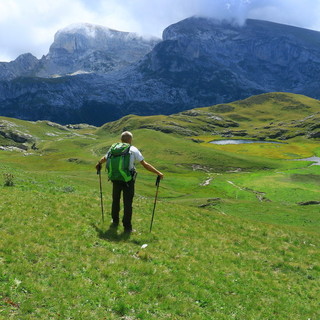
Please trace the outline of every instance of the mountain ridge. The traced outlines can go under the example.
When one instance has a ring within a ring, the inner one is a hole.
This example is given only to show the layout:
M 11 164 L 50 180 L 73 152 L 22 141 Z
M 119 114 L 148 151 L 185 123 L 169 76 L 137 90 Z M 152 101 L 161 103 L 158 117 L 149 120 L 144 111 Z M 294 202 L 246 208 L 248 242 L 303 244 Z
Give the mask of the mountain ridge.
M 62 124 L 84 122 L 97 125 L 118 119 L 130 113 L 139 115 L 170 114 L 189 109 L 236 101 L 267 92 L 290 92 L 305 95 L 314 98 L 320 98 L 316 80 L 320 71 L 320 32 L 257 20 L 248 20 L 243 27 L 226 23 L 218 23 L 210 19 L 193 17 L 186 19 L 168 27 L 164 31 L 163 41 L 156 43 L 153 48 L 138 61 L 119 68 L 114 68 L 104 73 L 74 74 L 54 80 L 29 77 L 0 82 L 0 112 L 4 115 L 34 120 L 42 119 L 51 120 Z M 62 60 L 68 56 L 63 54 Z
M 149 129 L 166 133 L 171 133 L 194 138 L 205 136 L 221 138 L 235 138 L 265 140 L 271 140 L 273 139 L 286 141 L 298 137 L 303 137 L 309 139 L 315 139 L 320 138 L 320 101 L 301 95 L 275 92 L 253 96 L 243 100 L 236 101 L 226 104 L 219 104 L 208 107 L 191 109 L 167 116 L 161 115 L 143 117 L 134 115 L 128 115 L 116 121 L 107 123 L 102 126 L 98 130 L 114 133 L 121 132 L 125 130 Z
M 86 23 L 79 23 L 70 25 L 57 31 L 54 37 L 54 40 L 49 49 L 49 52 L 39 60 L 30 53 L 20 55 L 17 59 L 8 63 L 0 62 L 0 80 L 12 80 L 19 77 L 34 77 L 47 78 L 61 76 L 66 76 L 77 72 L 98 73 L 103 74 L 114 70 L 120 69 L 140 59 L 154 47 L 160 40 L 155 37 L 149 38 L 141 36 L 136 33 L 119 31 L 108 28 L 103 26 Z M 28 65 L 21 69 L 21 65 Z

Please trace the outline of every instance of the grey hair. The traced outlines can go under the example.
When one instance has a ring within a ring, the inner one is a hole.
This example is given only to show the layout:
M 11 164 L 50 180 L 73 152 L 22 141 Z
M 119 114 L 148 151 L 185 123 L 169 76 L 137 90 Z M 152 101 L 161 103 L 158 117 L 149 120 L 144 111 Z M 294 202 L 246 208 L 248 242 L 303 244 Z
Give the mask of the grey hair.
M 121 136 L 121 141 L 127 143 L 133 138 L 133 136 L 131 132 L 127 131 L 126 131 L 122 133 Z

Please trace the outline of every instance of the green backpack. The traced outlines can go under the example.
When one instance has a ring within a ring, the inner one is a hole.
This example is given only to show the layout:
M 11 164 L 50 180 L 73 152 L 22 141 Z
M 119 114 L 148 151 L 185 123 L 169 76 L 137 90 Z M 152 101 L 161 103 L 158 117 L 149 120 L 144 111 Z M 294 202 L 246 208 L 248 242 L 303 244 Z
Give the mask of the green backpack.
M 130 144 L 126 143 L 116 143 L 111 146 L 108 154 L 106 167 L 108 171 L 109 180 L 114 181 L 121 181 L 128 182 L 132 180 L 132 175 L 129 169 L 130 159 L 130 154 L 129 152 L 130 148 Z

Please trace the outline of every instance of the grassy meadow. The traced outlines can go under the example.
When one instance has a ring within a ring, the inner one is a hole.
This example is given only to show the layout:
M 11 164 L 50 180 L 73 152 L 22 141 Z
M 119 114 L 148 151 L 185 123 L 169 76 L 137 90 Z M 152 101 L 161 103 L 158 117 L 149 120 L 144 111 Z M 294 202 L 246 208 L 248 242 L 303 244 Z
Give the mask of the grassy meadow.
M 214 139 L 224 137 L 222 132 L 205 132 L 204 127 L 206 108 L 195 110 L 200 116 L 183 115 L 144 117 L 130 116 L 98 128 L 88 126 L 64 127 L 43 121 L 30 122 L 0 117 L 0 124 L 30 135 L 34 138 L 25 143 L 29 150 L 13 149 L 0 150 L 0 319 L 51 319 L 74 320 L 198 319 L 277 320 L 282 319 L 320 320 L 320 204 L 302 205 L 298 203 L 320 200 L 320 167 L 309 162 L 294 160 L 320 155 L 319 139 L 312 139 L 299 135 L 279 144 L 267 144 L 215 145 L 208 142 Z M 102 170 L 104 224 L 101 216 L 99 181 L 94 165 L 124 129 L 131 129 L 134 135 L 133 144 L 141 150 L 146 160 L 164 173 L 166 177 L 160 184 L 152 234 L 149 230 L 155 194 L 155 176 L 138 166 L 134 204 L 133 225 L 136 232 L 130 235 L 123 233 L 122 227 L 110 230 L 111 183 L 107 181 L 107 174 Z M 244 119 L 262 110 L 262 103 L 270 121 L 275 102 L 273 95 L 271 100 L 255 98 L 252 106 L 237 101 L 243 108 L 238 112 L 239 126 L 237 130 L 248 128 L 247 133 L 266 130 L 264 121 L 253 117 L 246 126 Z M 298 95 L 294 110 L 289 110 L 290 119 L 278 114 L 278 121 L 291 130 L 293 122 L 309 116 L 296 109 L 301 105 L 313 115 L 320 111 L 316 103 Z M 13 141 L 1 135 L 1 145 L 21 147 L 21 143 Z M 281 95 L 280 106 L 288 109 L 287 101 L 294 98 Z M 228 109 L 232 117 L 224 117 L 225 124 L 235 118 L 235 109 Z M 172 129 L 183 128 L 183 132 L 167 132 L 168 126 Z M 302 122 L 313 130 L 315 124 Z

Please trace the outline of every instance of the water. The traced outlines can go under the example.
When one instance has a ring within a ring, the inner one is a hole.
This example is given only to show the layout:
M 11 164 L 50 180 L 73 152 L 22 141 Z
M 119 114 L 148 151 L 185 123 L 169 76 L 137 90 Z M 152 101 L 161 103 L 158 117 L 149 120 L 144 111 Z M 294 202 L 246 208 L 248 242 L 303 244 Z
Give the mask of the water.
M 281 144 L 284 142 L 268 141 L 250 140 L 238 139 L 236 140 L 214 140 L 209 143 L 220 145 L 240 144 L 257 143 L 268 143 Z
M 313 157 L 306 158 L 302 159 L 294 159 L 294 161 L 310 161 L 315 162 L 311 164 L 311 166 L 314 165 L 320 165 L 320 157 L 313 156 Z
M 286 142 L 267 141 L 252 140 L 236 139 L 230 139 L 228 140 L 216 140 L 210 141 L 210 143 L 220 145 L 240 144 L 257 143 L 269 143 L 282 144 Z M 313 157 L 306 158 L 300 159 L 293 159 L 289 161 L 310 161 L 314 162 L 310 165 L 312 166 L 315 165 L 319 165 L 320 167 L 320 157 L 313 156 Z

